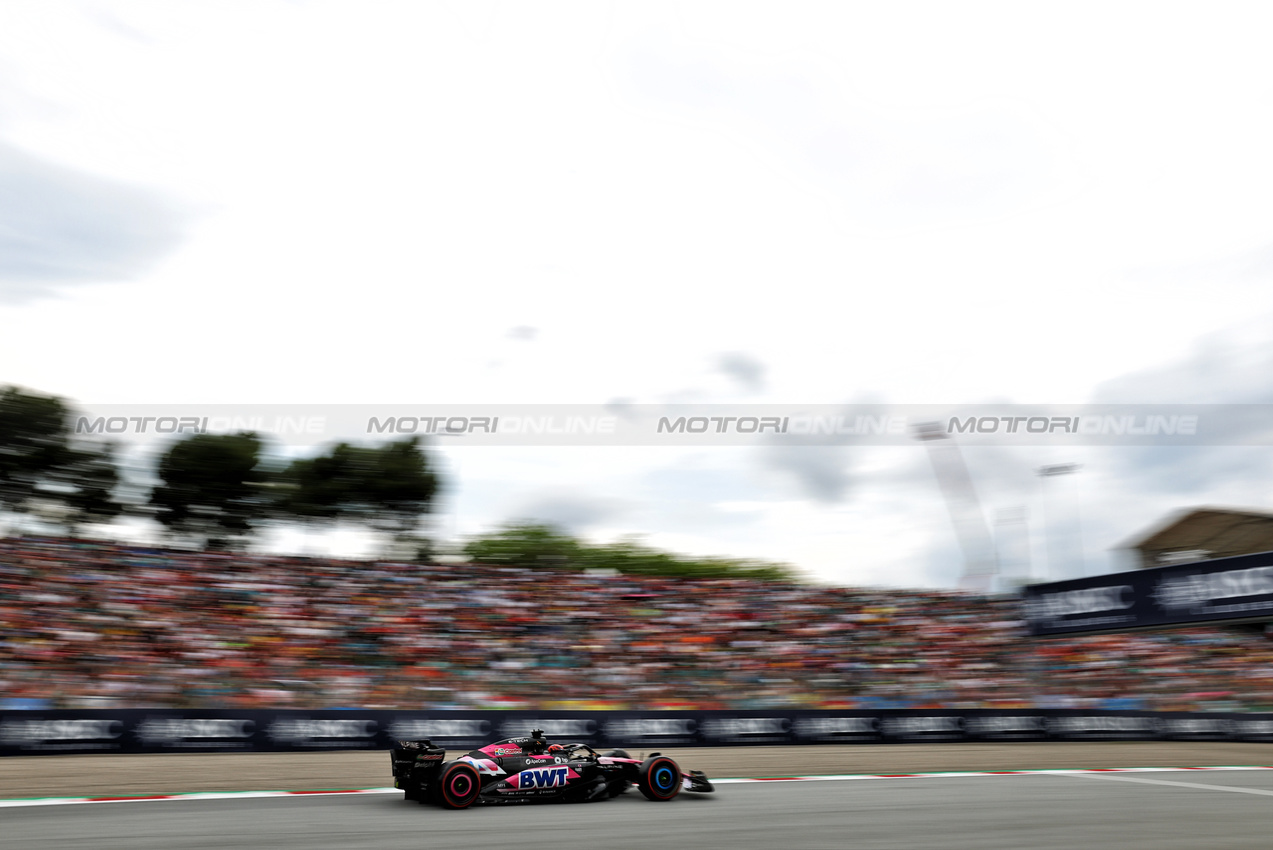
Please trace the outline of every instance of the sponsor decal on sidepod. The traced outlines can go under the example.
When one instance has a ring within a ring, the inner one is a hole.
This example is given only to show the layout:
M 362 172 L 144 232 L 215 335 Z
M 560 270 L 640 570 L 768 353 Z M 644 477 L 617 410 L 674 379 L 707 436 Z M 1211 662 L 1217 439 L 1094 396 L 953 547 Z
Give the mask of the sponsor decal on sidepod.
M 580 777 L 577 773 L 567 765 L 525 770 L 509 777 L 506 784 L 509 788 L 519 790 L 542 789 L 562 787 L 571 780 Z

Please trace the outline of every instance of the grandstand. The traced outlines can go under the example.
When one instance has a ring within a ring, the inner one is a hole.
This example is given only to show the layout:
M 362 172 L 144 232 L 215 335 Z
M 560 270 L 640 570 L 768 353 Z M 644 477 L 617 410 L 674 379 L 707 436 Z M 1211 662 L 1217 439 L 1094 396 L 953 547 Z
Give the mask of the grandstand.
M 1273 551 L 1273 513 L 1248 509 L 1212 508 L 1191 508 L 1176 514 L 1150 532 L 1141 534 L 1124 546 L 1137 552 L 1141 568 L 1151 568 L 1184 561 L 1212 559 Z
M 0 707 L 80 708 L 331 707 L 434 708 L 1017 708 L 1267 709 L 1272 703 L 1273 644 L 1255 635 L 1204 629 L 1038 641 L 1026 637 L 1017 599 L 955 593 L 832 588 L 739 579 L 713 580 L 586 574 L 476 565 L 397 563 L 164 550 L 56 537 L 0 539 L 0 620 L 6 624 L 0 654 Z

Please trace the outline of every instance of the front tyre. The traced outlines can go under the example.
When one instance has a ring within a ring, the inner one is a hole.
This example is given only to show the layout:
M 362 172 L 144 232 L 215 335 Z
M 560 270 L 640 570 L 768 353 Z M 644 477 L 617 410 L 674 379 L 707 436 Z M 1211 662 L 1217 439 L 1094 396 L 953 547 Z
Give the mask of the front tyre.
M 643 762 L 639 769 L 639 787 L 642 794 L 651 801 L 667 801 L 673 799 L 681 789 L 681 772 L 675 761 L 665 756 L 654 756 Z
M 480 777 L 473 765 L 463 762 L 454 762 L 443 769 L 438 779 L 436 787 L 437 802 L 444 807 L 451 809 L 463 809 L 472 805 L 478 797 L 481 789 Z

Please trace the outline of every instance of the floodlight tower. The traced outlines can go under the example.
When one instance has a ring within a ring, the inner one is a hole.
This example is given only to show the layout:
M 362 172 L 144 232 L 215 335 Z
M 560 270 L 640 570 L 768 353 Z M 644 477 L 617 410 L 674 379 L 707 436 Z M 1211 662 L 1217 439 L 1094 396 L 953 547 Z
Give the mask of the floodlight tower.
M 926 443 L 937 480 L 946 502 L 965 560 L 964 571 L 960 581 L 961 589 L 972 592 L 991 593 L 997 573 L 997 561 L 994 545 L 970 476 L 957 445 L 938 422 L 920 423 L 915 428 L 915 437 Z
M 1056 513 L 1055 506 L 1052 512 L 1046 511 L 1046 489 L 1041 498 L 1044 504 L 1045 536 L 1045 553 L 1047 557 L 1048 580 L 1057 580 L 1058 566 L 1065 566 L 1063 557 L 1058 557 L 1057 548 L 1056 517 L 1048 515 Z M 1041 466 L 1036 470 L 1041 479 L 1046 479 L 1073 474 L 1082 467 L 1074 462 Z M 1081 532 L 1081 521 L 1078 521 L 1074 533 L 1077 543 L 1077 553 L 1073 560 L 1080 574 L 1086 575 L 1084 562 Z

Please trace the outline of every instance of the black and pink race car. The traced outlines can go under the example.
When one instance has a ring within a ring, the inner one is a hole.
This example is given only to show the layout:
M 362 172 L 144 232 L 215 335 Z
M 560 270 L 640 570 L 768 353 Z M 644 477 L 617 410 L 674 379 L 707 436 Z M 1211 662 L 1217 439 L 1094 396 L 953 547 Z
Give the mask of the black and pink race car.
M 451 761 L 445 759 L 446 750 L 426 740 L 397 742 L 390 753 L 395 787 L 403 790 L 407 799 L 459 810 L 475 804 L 495 804 L 519 802 L 589 802 L 614 798 L 634 785 L 650 801 L 670 801 L 681 791 L 712 792 L 715 788 L 701 771 L 683 772 L 672 758 L 655 753 L 642 760 L 631 758 L 627 752 L 618 749 L 600 753 L 583 743 L 549 744 L 541 730 L 533 730 L 529 737 L 502 739 Z

